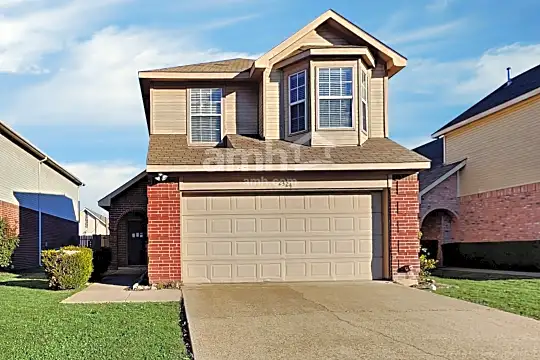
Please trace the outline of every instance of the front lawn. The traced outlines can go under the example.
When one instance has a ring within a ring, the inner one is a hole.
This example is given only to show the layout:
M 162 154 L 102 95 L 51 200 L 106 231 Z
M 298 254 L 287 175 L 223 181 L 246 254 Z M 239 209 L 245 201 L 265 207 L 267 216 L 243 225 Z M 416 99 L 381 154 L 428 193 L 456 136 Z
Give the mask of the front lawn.
M 449 285 L 451 287 L 438 287 L 436 293 L 472 302 L 540 320 L 540 279 L 482 280 L 471 280 L 439 278 L 433 277 L 437 284 Z
M 179 322 L 179 303 L 109 304 L 81 305 L 61 304 L 60 301 L 72 294 L 72 291 L 51 291 L 46 289 L 47 285 L 46 280 L 3 273 L 0 273 L 0 359 L 55 359 L 186 359 Z

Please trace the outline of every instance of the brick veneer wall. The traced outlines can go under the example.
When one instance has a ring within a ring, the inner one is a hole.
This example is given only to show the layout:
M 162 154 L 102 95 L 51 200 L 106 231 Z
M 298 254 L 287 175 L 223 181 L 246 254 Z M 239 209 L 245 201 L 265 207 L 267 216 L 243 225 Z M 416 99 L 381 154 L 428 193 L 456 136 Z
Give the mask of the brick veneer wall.
M 392 277 L 395 281 L 405 278 L 416 279 L 419 272 L 419 261 L 418 257 L 419 245 L 419 241 L 418 237 L 419 231 L 419 210 L 418 185 L 417 174 L 406 176 L 394 176 L 390 193 L 390 258 Z M 409 265 L 411 271 L 408 273 L 402 272 L 402 267 Z
M 540 240 L 540 183 L 531 184 L 460 197 L 460 224 L 457 239 L 466 242 L 517 241 Z
M 168 182 L 162 182 L 149 185 L 147 189 L 148 199 L 148 254 L 149 260 L 148 269 L 149 281 L 152 283 L 160 283 L 177 282 L 181 281 L 181 246 L 180 242 L 181 238 L 181 231 L 180 227 L 181 223 L 180 215 L 181 199 L 178 183 L 171 180 Z
M 459 215 L 459 200 L 457 194 L 457 184 L 458 178 L 457 173 L 451 176 L 439 184 L 421 197 L 420 210 L 420 220 L 424 219 L 431 211 L 438 209 L 444 209 L 448 210 L 455 215 Z
M 37 211 L 6 202 L 0 201 L 0 216 L 8 220 L 11 226 L 14 226 L 19 236 L 20 242 L 13 255 L 13 264 L 16 269 L 24 269 L 33 268 L 39 266 L 39 257 L 38 248 L 39 238 L 38 234 L 39 224 L 39 215 Z M 78 223 L 44 213 L 42 213 L 42 249 L 48 249 L 57 248 L 72 244 L 77 244 L 78 238 Z
M 111 268 L 115 269 L 119 266 L 128 266 L 128 244 L 127 221 L 126 217 L 131 213 L 135 212 L 145 214 L 147 210 L 147 186 L 148 182 L 147 178 L 143 178 L 125 191 L 111 200 L 111 205 L 109 211 L 109 228 L 110 234 L 109 241 L 109 245 L 112 255 Z

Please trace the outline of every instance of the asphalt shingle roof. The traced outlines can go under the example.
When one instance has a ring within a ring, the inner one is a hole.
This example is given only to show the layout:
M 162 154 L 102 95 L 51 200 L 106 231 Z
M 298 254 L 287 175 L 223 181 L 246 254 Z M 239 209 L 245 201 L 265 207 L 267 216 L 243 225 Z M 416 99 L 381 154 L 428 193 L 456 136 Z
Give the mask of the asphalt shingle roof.
M 419 183 L 419 187 L 420 191 L 424 190 L 424 189 L 456 167 L 462 163 L 462 161 L 457 162 L 445 165 L 441 164 L 435 166 L 430 169 L 421 171 L 418 176 Z
M 540 64 L 511 79 L 510 86 L 506 82 L 494 91 L 454 119 L 435 132 L 436 133 L 450 127 L 497 106 L 534 90 L 540 87 Z
M 216 164 L 216 161 L 223 161 L 231 165 L 256 164 L 340 164 L 428 162 L 426 158 L 386 138 L 370 138 L 361 146 L 321 147 L 313 147 L 295 144 L 281 140 L 261 140 L 239 135 L 227 135 L 224 142 L 227 146 L 210 147 L 188 146 L 186 135 L 178 134 L 152 134 L 150 136 L 147 165 L 195 165 Z
M 254 61 L 253 59 L 237 58 L 235 59 L 224 60 L 218 61 L 201 63 L 156 69 L 143 71 L 141 72 L 168 72 L 191 73 L 196 73 L 205 72 L 209 73 L 228 72 L 242 72 L 250 69 Z
M 432 161 L 431 166 L 434 167 L 439 165 L 443 163 L 443 138 L 438 139 L 434 140 L 413 149 L 415 152 L 428 158 Z

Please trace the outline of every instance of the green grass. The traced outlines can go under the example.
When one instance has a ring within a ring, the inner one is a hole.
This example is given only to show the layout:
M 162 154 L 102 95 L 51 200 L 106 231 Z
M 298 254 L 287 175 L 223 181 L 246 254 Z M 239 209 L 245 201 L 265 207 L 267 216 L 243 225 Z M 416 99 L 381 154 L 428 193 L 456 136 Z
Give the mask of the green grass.
M 10 274 L 0 273 L 0 359 L 39 359 L 187 359 L 179 325 L 179 303 L 111 304 L 78 305 L 61 304 L 60 301 L 71 295 L 74 291 L 55 291 L 47 290 L 47 281 L 42 279 L 20 277 Z
M 490 280 L 476 280 L 454 279 L 441 278 L 433 277 L 436 283 L 451 286 L 447 288 L 441 287 L 437 289 L 436 293 L 472 302 L 490 307 L 540 320 L 540 279 L 532 279 Z

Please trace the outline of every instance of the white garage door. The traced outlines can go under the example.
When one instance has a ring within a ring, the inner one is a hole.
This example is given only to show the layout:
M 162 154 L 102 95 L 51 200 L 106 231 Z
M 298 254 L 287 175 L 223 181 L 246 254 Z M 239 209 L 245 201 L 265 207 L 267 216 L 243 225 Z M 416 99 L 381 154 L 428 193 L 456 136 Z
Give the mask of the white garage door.
M 269 281 L 317 281 L 369 279 L 382 278 L 381 193 L 290 193 L 250 194 L 192 196 L 183 193 L 182 206 L 182 275 L 184 283 L 254 282 Z

